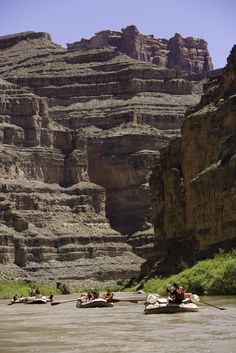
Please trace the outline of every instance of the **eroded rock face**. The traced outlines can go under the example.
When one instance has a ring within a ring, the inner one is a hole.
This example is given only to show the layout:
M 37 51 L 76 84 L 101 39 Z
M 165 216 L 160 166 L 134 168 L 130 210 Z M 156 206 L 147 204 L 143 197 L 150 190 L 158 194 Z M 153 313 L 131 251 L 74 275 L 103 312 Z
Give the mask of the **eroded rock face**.
M 48 113 L 47 99 L 39 97 L 1 79 L 0 114 L 1 122 L 0 126 L 1 136 L 0 163 L 1 174 L 0 185 L 0 262 L 6 266 L 1 266 L 2 274 L 7 273 L 9 278 L 15 273 L 19 276 L 48 281 L 67 283 L 74 285 L 92 285 L 104 282 L 113 282 L 121 278 L 137 275 L 142 260 L 132 253 L 131 247 L 125 243 L 126 237 L 111 229 L 105 214 L 105 206 L 106 200 L 105 189 L 90 182 L 88 174 L 88 162 L 84 136 L 54 124 Z M 24 269 L 24 271 L 16 270 L 13 264 Z
M 202 83 L 188 80 L 177 69 L 161 68 L 150 62 L 137 60 L 121 53 L 115 47 L 95 45 L 89 49 L 66 50 L 52 42 L 48 34 L 28 32 L 0 38 L 0 168 L 1 172 L 0 205 L 1 228 L 0 263 L 5 264 L 1 270 L 5 273 L 59 282 L 94 286 L 98 282 L 109 282 L 137 275 L 144 260 L 132 252 L 132 247 L 138 255 L 148 259 L 152 246 L 152 231 L 150 215 L 151 200 L 148 181 L 155 158 L 159 155 L 159 151 L 178 135 L 186 109 L 199 102 Z M 147 244 L 143 242 L 146 233 Z
M 88 182 L 81 182 L 65 189 L 55 184 L 48 184 L 29 181 L 25 184 L 23 181 L 15 182 L 1 179 L 0 205 L 1 211 L 1 264 L 14 264 L 24 269 L 24 277 L 47 281 L 67 283 L 73 285 L 90 285 L 106 282 L 112 282 L 127 275 L 132 276 L 136 275 L 142 260 L 131 252 L 131 247 L 125 243 L 125 237 L 111 229 L 105 215 L 105 192 L 103 188 Z M 5 272 L 3 265 L 0 269 Z
M 125 234 L 131 234 L 139 230 L 145 229 L 150 227 L 150 209 L 151 197 L 149 187 L 149 178 L 152 168 L 161 148 L 165 146 L 167 142 L 173 139 L 173 134 L 161 131 L 147 125 L 126 124 L 101 133 L 88 144 L 89 176 L 92 181 L 106 188 L 107 196 L 106 211 L 111 223 L 112 227 L 120 231 Z
M 0 49 L 4 49 L 9 48 L 15 45 L 20 42 L 35 39 L 43 38 L 49 40 L 51 40 L 51 38 L 49 34 L 44 32 L 35 32 L 30 31 L 26 32 L 22 32 L 17 34 L 8 35 L 0 37 Z
M 151 62 L 162 68 L 173 68 L 179 70 L 188 76 L 193 76 L 201 78 L 209 71 L 213 70 L 212 62 L 208 50 L 206 41 L 202 39 L 195 39 L 192 37 L 183 38 L 180 34 L 176 33 L 170 40 L 153 37 L 155 35 L 142 35 L 135 26 L 131 25 L 120 31 L 122 32 L 112 31 L 109 30 L 96 33 L 91 39 L 82 39 L 81 41 L 73 43 L 67 45 L 69 50 L 80 49 L 86 49 L 97 48 L 105 46 L 111 46 L 133 58 L 142 61 Z
M 170 143 L 169 147 L 161 154 L 159 161 L 151 177 L 151 187 L 154 195 L 153 206 L 153 215 L 155 230 L 155 242 L 159 252 L 159 256 L 164 254 L 165 260 L 159 267 L 159 271 L 173 272 L 180 268 L 175 264 L 180 264 L 181 260 L 190 264 L 200 258 L 212 255 L 220 248 L 228 250 L 236 245 L 236 238 L 235 233 L 236 221 L 235 206 L 236 202 L 235 191 L 236 159 L 236 126 L 235 122 L 236 104 L 235 74 L 236 70 L 236 48 L 234 47 L 228 59 L 228 63 L 222 74 L 218 73 L 212 74 L 206 86 L 206 91 L 199 105 L 190 112 L 182 127 L 181 140 L 176 140 Z

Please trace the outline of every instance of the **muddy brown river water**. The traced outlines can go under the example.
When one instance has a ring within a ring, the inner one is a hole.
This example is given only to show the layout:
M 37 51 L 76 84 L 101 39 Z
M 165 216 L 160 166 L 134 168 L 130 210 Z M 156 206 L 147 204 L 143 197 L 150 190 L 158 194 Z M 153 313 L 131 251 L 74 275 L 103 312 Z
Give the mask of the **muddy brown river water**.
M 236 296 L 231 297 L 202 297 L 205 301 L 228 309 L 223 311 L 207 306 L 200 305 L 198 313 L 187 313 L 152 315 L 143 315 L 144 304 L 118 303 L 112 308 L 101 308 L 77 309 L 74 302 L 53 306 L 49 304 L 41 305 L 33 305 L 17 304 L 8 306 L 6 300 L 0 300 L 1 315 L 0 320 L 0 353 L 7 353 L 112 353 L 158 353 L 184 353 L 236 353 Z M 64 297 L 63 299 L 76 298 L 74 295 Z

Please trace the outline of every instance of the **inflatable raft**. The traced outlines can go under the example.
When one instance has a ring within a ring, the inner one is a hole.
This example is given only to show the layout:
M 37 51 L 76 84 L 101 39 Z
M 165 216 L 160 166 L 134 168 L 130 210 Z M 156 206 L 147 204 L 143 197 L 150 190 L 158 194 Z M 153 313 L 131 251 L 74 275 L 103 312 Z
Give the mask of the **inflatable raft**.
M 144 312 L 146 314 L 153 314 L 170 313 L 189 312 L 197 312 L 198 310 L 198 308 L 196 304 L 192 303 L 172 304 L 171 303 L 163 304 L 156 303 L 154 304 L 149 304 L 145 307 Z
M 192 295 L 188 295 L 181 304 L 169 303 L 167 299 L 165 298 L 161 298 L 158 296 L 151 294 L 147 296 L 147 299 L 145 305 L 144 313 L 147 314 L 154 314 L 169 313 L 190 312 L 197 312 L 198 310 L 198 306 L 194 303 L 191 302 L 191 299 Z
M 76 304 L 76 307 L 79 308 L 86 308 L 103 307 L 113 307 L 113 303 L 107 302 L 105 299 L 101 298 L 97 298 L 99 299 L 95 299 L 88 301 L 78 300 Z

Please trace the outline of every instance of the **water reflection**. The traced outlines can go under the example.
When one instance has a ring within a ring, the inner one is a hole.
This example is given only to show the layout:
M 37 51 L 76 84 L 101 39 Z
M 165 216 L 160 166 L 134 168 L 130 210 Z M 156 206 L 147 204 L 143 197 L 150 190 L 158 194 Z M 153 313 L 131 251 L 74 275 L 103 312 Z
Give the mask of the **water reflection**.
M 9 353 L 31 352 L 38 353 L 70 353 L 74 352 L 89 353 L 122 353 L 126 352 L 147 353 L 157 352 L 166 353 L 190 352 L 197 353 L 234 353 L 236 344 L 236 297 L 222 297 L 218 298 L 204 298 L 204 300 L 216 305 L 225 306 L 228 310 L 223 311 L 207 306 L 200 306 L 199 313 L 188 313 L 153 315 L 143 315 L 143 304 L 121 303 L 115 304 L 114 308 L 102 308 L 80 309 L 75 308 L 75 303 L 67 303 L 56 306 L 44 305 L 30 305 L 18 304 L 7 306 L 7 301 L 0 301 L 1 314 L 0 323 L 0 353 Z

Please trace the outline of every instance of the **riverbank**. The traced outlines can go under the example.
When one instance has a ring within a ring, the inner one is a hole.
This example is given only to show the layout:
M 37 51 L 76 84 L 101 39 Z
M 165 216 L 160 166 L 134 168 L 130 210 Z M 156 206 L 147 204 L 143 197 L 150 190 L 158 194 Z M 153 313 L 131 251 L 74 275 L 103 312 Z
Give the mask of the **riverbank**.
M 63 286 L 57 287 L 52 285 L 39 282 L 33 282 L 26 280 L 16 280 L 18 281 L 2 279 L 0 277 L 0 299 L 7 299 L 11 298 L 15 295 L 22 296 L 24 297 L 29 295 L 30 291 L 34 291 L 37 287 L 43 295 L 48 296 L 52 293 L 54 295 L 61 295 L 66 294 L 81 293 L 86 292 L 92 290 L 92 287 L 84 287 L 76 288 L 78 287 L 70 288 L 71 290 L 66 293 L 63 289 Z M 115 292 L 119 291 L 121 286 L 115 285 L 110 287 L 111 290 Z M 100 292 L 106 292 L 108 287 L 104 285 L 104 287 L 95 287 Z
M 165 295 L 165 285 L 168 283 L 180 283 L 186 290 L 188 292 L 196 293 L 200 295 L 236 295 L 236 249 L 227 254 L 221 251 L 213 258 L 200 261 L 192 267 L 184 270 L 179 273 L 166 278 L 157 278 L 143 279 L 139 282 L 135 282 L 131 285 L 129 284 L 125 289 L 133 290 L 134 291 L 141 287 L 146 293 L 158 293 L 161 295 Z
M 200 261 L 194 266 L 167 278 L 156 278 L 142 279 L 141 281 L 131 280 L 124 281 L 110 287 L 112 291 L 135 291 L 140 288 L 147 293 L 157 293 L 164 296 L 166 283 L 180 283 L 186 290 L 188 292 L 196 293 L 200 295 L 236 295 L 236 279 L 235 275 L 236 271 L 236 249 L 229 253 L 225 253 L 222 251 L 213 258 Z M 21 280 L 17 281 L 7 280 L 0 278 L 0 298 L 11 298 L 16 294 L 26 296 L 29 294 L 29 289 L 39 288 L 44 295 L 54 294 L 54 295 L 63 293 L 61 289 L 52 285 Z M 85 292 L 92 288 L 86 287 L 81 288 L 75 288 L 71 290 L 71 293 Z M 108 290 L 104 283 L 104 287 L 97 288 L 100 292 Z

